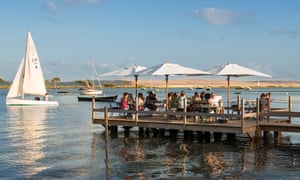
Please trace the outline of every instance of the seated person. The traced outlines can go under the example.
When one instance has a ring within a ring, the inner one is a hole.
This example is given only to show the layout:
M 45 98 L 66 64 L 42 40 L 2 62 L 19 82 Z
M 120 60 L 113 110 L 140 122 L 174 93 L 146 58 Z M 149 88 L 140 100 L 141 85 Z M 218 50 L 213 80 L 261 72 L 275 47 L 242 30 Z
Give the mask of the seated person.
M 150 91 L 148 96 L 146 98 L 145 107 L 146 107 L 152 111 L 156 111 L 158 108 L 158 106 L 154 104 L 158 102 L 158 100 L 155 94 L 151 91 Z
M 199 96 L 198 92 L 195 92 L 193 97 L 192 98 L 193 101 L 196 101 L 201 100 L 200 95 Z
M 138 110 L 143 110 L 144 108 L 144 97 L 142 93 L 138 93 L 138 96 L 136 102 L 137 100 Z
M 179 93 L 176 92 L 172 93 L 172 94 L 169 104 L 169 110 L 174 111 L 176 111 L 178 106 L 178 94 Z
M 169 111 L 171 107 L 171 101 L 172 97 L 174 94 L 174 92 L 169 92 L 168 95 L 168 105 L 167 103 L 168 107 Z
M 213 109 L 214 109 L 215 113 L 220 113 L 222 110 L 222 96 L 218 96 L 213 92 L 212 91 L 211 96 L 208 101 L 210 105 L 210 108 Z
M 184 111 L 185 107 L 186 109 L 186 95 L 184 91 L 181 91 L 180 96 L 178 98 L 178 104 L 177 111 L 182 111 L 180 112 Z
M 120 109 L 124 110 L 128 110 L 129 108 L 130 99 L 129 98 L 129 93 L 125 92 L 124 91 L 123 97 L 121 99 L 120 105 Z
M 205 92 L 202 98 L 198 93 L 199 92 L 195 92 L 193 97 L 192 98 L 191 105 L 190 103 L 191 111 L 200 111 L 201 109 L 201 104 L 202 104 L 206 103 L 204 101 Z
M 270 94 L 264 93 L 262 93 L 260 97 L 260 110 L 263 111 L 268 111 L 269 109 L 270 98 Z
M 204 91 L 203 90 L 200 94 L 200 98 L 203 102 L 204 100 L 205 102 L 206 96 L 207 93 Z

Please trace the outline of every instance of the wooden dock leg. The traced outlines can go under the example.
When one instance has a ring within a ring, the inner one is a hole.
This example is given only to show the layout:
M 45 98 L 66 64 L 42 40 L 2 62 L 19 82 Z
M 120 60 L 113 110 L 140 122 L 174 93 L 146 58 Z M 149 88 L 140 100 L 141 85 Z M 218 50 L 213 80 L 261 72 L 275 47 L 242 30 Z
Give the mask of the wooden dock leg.
M 235 141 L 236 139 L 236 134 L 234 133 L 227 133 L 226 135 L 227 139 L 226 137 L 227 141 Z
M 118 137 L 118 126 L 111 126 L 111 132 L 110 133 L 111 137 L 116 138 Z
M 169 132 L 170 137 L 173 138 L 177 138 L 177 137 L 179 130 L 175 129 L 170 129 Z
M 267 143 L 271 143 L 269 142 L 272 138 L 272 133 L 271 135 L 270 131 L 264 131 L 263 134 L 263 138 L 266 144 Z
M 108 118 L 107 114 L 108 110 L 106 106 L 105 109 L 105 115 L 106 113 L 105 120 L 105 146 L 106 162 L 106 169 L 107 177 L 110 173 L 110 167 L 109 152 L 109 148 L 108 137 L 109 129 L 108 122 Z M 93 100 L 94 102 L 94 97 Z
M 260 127 L 258 125 L 256 128 L 255 135 L 255 139 L 258 139 L 262 138 L 262 131 Z
M 214 139 L 215 142 L 220 142 L 222 138 L 222 133 L 220 132 L 215 132 L 213 133 Z
M 184 140 L 190 141 L 193 140 L 193 131 L 187 130 L 185 130 L 184 133 Z
M 199 143 L 203 143 L 204 139 L 204 136 L 202 131 L 197 131 L 197 139 Z
M 274 131 L 274 140 L 278 142 L 281 137 L 282 133 L 279 131 Z
M 144 137 L 144 128 L 143 127 L 139 127 L 139 137 L 142 138 Z
M 150 137 L 150 129 L 148 128 L 146 128 L 146 133 L 145 131 L 146 137 Z
M 210 132 L 204 132 L 204 142 L 206 143 L 210 143 L 211 141 L 211 136 Z
M 122 127 L 124 128 L 124 133 L 125 137 L 128 137 L 130 133 L 130 129 L 133 127 L 127 126 Z
M 159 130 L 159 135 L 160 137 L 164 137 L 165 135 L 165 129 L 161 128 Z
M 153 135 L 153 137 L 157 137 L 159 134 L 159 130 L 156 128 L 151 128 Z

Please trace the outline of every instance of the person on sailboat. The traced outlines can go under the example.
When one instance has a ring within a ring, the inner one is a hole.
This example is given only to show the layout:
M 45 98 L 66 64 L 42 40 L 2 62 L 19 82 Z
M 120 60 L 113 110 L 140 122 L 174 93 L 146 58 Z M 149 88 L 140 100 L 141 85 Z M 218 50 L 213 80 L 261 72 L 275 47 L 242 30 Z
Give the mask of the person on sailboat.
M 44 100 L 47 101 L 48 101 L 48 94 L 47 92 L 44 96 Z

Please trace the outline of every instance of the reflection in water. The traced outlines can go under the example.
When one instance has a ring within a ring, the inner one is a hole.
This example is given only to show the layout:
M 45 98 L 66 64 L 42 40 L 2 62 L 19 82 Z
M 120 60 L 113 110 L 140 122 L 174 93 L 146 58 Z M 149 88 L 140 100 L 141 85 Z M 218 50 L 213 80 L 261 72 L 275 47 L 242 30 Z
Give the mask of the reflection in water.
M 25 175 L 33 175 L 45 169 L 46 167 L 38 162 L 44 155 L 43 149 L 45 145 L 45 141 L 44 137 L 46 132 L 45 131 L 45 121 L 47 113 L 47 107 L 7 107 L 9 128 L 9 136 L 11 144 L 10 144 L 12 151 L 12 156 L 11 163 L 19 164 L 22 172 L 23 170 Z
M 175 140 L 165 137 L 146 138 L 130 137 L 120 137 L 118 138 L 112 138 L 109 140 L 111 164 L 111 169 L 109 176 L 113 178 L 126 179 L 158 179 L 189 178 L 212 179 L 239 179 L 250 178 L 259 179 L 262 177 L 270 178 L 279 173 L 278 177 L 296 177 L 291 173 L 285 173 L 280 171 L 280 169 L 292 168 L 298 171 L 300 161 L 299 154 L 299 146 L 294 146 L 293 148 L 280 145 L 270 146 L 264 144 L 254 143 L 247 144 L 229 143 L 222 142 L 205 144 L 194 142 L 186 142 L 179 138 Z M 101 158 L 104 159 L 104 142 L 105 140 L 103 136 L 94 136 L 92 146 L 98 150 L 92 149 L 93 155 L 95 159 L 99 159 L 100 164 L 104 162 Z M 98 151 L 102 148 L 102 152 Z

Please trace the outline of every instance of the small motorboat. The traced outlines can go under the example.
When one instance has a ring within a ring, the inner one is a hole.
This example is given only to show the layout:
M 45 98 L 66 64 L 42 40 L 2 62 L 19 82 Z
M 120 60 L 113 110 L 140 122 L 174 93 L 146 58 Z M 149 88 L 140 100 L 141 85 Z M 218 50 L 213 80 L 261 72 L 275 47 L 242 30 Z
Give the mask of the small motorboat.
M 113 102 L 116 101 L 116 100 L 118 96 L 118 95 L 109 96 L 103 95 L 94 95 L 96 96 L 88 95 L 79 95 L 78 97 L 78 101 L 92 101 L 93 98 L 95 98 L 95 101 L 109 102 Z

